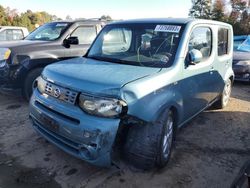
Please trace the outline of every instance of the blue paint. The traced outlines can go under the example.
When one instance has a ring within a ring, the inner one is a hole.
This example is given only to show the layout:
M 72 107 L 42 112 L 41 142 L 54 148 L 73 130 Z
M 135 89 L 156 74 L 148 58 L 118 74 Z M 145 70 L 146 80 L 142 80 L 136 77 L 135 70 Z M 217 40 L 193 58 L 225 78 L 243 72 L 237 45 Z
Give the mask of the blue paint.
M 119 99 L 126 103 L 126 117 L 134 117 L 141 120 L 145 123 L 154 123 L 162 112 L 168 108 L 174 108 L 177 116 L 177 126 L 181 126 L 204 109 L 221 96 L 226 80 L 234 76 L 232 69 L 233 35 L 231 26 L 218 22 L 203 20 L 179 19 L 155 19 L 153 20 L 138 20 L 114 23 L 104 29 L 91 47 L 90 54 L 94 51 L 100 50 L 101 38 L 104 37 L 103 32 L 113 27 L 119 27 L 128 25 L 132 27 L 141 27 L 146 24 L 158 24 L 162 25 L 174 24 L 181 25 L 182 28 L 178 36 L 177 47 L 170 58 L 172 62 L 169 66 L 140 66 L 137 61 L 138 57 L 128 64 L 97 60 L 89 57 L 71 59 L 47 66 L 44 70 L 42 74 L 43 79 L 54 84 L 74 91 L 95 97 L 102 97 Z M 119 127 L 127 126 L 121 118 L 110 118 L 98 117 L 94 115 L 89 115 L 82 110 L 77 103 L 73 105 L 57 99 L 51 95 L 45 94 L 41 94 L 36 87 L 30 102 L 30 115 L 35 129 L 47 139 L 65 151 L 92 164 L 102 166 L 107 166 L 111 165 L 113 148 Z M 195 65 L 191 65 L 187 60 L 190 36 L 194 28 L 200 26 L 200 24 L 211 29 L 213 38 L 212 43 L 212 49 L 210 57 Z M 217 34 L 219 26 L 229 29 L 229 40 L 228 53 L 222 57 L 217 56 Z M 41 116 L 49 117 L 47 122 L 56 128 L 55 132 L 47 129 L 42 120 L 40 120 Z M 125 53 L 120 53 L 121 57 Z

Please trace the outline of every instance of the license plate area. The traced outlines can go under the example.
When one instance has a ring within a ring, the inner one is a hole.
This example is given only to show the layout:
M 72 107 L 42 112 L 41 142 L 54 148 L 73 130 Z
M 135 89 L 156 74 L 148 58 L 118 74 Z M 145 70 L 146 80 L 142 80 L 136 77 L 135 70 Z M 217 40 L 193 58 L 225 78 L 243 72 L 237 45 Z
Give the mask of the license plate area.
M 56 132 L 56 134 L 59 130 L 59 125 L 57 121 L 48 116 L 44 114 L 40 114 L 40 118 L 39 118 L 41 122 L 41 125 L 45 128 L 53 132 Z

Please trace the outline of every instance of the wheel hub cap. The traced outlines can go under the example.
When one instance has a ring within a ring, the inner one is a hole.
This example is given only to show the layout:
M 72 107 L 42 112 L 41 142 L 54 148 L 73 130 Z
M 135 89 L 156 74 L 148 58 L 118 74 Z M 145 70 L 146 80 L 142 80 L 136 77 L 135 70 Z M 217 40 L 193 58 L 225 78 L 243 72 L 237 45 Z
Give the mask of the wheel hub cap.
M 166 159 L 167 158 L 170 152 L 171 145 L 172 141 L 173 133 L 173 118 L 171 117 L 169 117 L 166 125 L 166 129 L 165 134 L 163 140 L 163 155 Z

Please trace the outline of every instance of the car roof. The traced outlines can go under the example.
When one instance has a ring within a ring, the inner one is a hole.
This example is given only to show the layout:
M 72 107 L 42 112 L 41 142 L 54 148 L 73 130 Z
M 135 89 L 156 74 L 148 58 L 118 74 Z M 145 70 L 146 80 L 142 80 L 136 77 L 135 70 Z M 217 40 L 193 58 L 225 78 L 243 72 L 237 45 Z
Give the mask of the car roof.
M 16 26 L 0 26 L 0 29 L 4 28 L 5 29 L 26 29 L 28 28 Z
M 158 23 L 181 24 L 195 23 L 200 24 L 209 24 L 224 25 L 228 25 L 226 26 L 230 25 L 222 22 L 210 20 L 203 19 L 187 18 L 147 18 L 145 19 L 136 19 L 121 21 L 117 21 L 110 23 L 109 24 L 109 25 L 116 24 L 137 24 L 142 23 L 140 24 L 153 23 Z
M 74 20 L 64 20 L 54 21 L 50 23 L 73 23 L 71 24 L 76 23 L 91 24 L 103 24 L 107 22 L 106 20 L 96 19 L 78 19 Z

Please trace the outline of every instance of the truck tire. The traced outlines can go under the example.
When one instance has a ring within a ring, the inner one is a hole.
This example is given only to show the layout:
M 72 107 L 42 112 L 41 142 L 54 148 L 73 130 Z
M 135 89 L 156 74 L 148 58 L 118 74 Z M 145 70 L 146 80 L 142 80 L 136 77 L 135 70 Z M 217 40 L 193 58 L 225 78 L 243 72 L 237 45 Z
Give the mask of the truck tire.
M 126 142 L 124 148 L 124 154 L 126 158 L 130 163 L 136 167 L 144 170 L 148 170 L 156 166 L 160 168 L 165 166 L 170 158 L 172 145 L 174 136 L 174 115 L 171 110 L 167 110 L 162 114 L 154 124 L 141 125 L 137 125 L 133 126 L 129 129 Z
M 30 98 L 32 94 L 33 90 L 32 86 L 34 81 L 35 81 L 35 80 L 42 72 L 43 68 L 36 68 L 32 70 L 31 70 L 26 77 L 23 84 L 22 90 L 22 94 L 25 99 L 25 100 L 29 101 Z
M 214 107 L 217 109 L 224 109 L 228 104 L 230 98 L 232 87 L 232 82 L 229 78 L 225 83 L 225 85 L 223 91 L 219 100 L 215 103 Z

